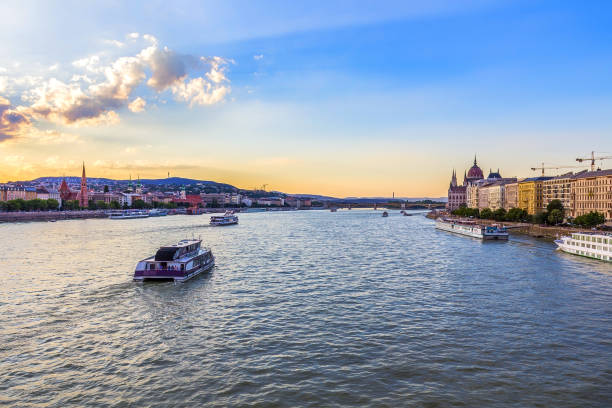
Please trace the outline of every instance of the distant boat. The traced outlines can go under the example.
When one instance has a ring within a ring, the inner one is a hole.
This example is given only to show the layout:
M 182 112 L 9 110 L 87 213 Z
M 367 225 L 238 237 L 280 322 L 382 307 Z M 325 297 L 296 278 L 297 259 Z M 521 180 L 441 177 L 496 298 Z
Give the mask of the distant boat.
M 110 219 L 126 219 L 145 218 L 149 218 L 149 213 L 145 210 L 119 210 L 117 211 L 112 211 L 109 216 Z
M 388 217 L 388 213 L 389 212 L 385 211 L 382 213 L 382 217 Z
M 164 209 L 151 209 L 149 212 L 149 216 L 151 217 L 166 216 L 168 215 L 168 210 Z
M 330 212 L 337 212 L 337 208 L 332 208 L 331 207 Z
M 211 216 L 210 221 L 210 225 L 217 226 L 222 226 L 229 225 L 238 224 L 238 218 L 234 213 L 233 211 L 226 211 L 224 215 L 222 216 Z

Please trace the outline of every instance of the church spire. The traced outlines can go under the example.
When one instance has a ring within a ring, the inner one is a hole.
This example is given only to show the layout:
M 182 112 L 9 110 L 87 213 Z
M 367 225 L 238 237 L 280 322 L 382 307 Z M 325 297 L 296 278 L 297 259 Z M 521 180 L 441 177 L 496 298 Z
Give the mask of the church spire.
M 79 203 L 80 207 L 85 208 L 89 207 L 88 206 L 88 199 L 87 182 L 84 162 L 83 160 L 82 170 L 81 185 L 79 200 Z
M 474 162 L 474 166 L 478 165 L 477 164 L 477 160 L 476 155 L 475 153 Z

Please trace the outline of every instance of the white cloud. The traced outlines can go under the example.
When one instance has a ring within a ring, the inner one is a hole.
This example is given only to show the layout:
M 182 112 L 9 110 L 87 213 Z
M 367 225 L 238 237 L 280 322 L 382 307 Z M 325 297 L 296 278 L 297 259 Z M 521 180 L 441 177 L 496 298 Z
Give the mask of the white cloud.
M 59 67 L 59 64 L 57 63 L 52 65 L 48 68 L 49 70 L 50 71 L 57 71 Z
M 264 55 L 262 54 L 256 54 L 258 55 L 254 55 L 253 58 L 256 60 L 260 60 L 264 58 Z
M 94 54 L 74 61 L 71 65 L 82 73 L 73 73 L 69 81 L 65 82 L 54 77 L 48 78 L 29 76 L 14 78 L 0 77 L 0 91 L 9 91 L 8 96 L 14 90 L 21 88 L 21 100 L 27 104 L 9 110 L 8 103 L 2 108 L 4 117 L 0 130 L 0 141 L 15 137 L 19 131 L 28 127 L 32 132 L 31 120 L 45 120 L 63 125 L 80 126 L 92 126 L 118 123 L 119 111 L 126 108 L 133 112 L 143 112 L 147 103 L 143 97 L 132 95 L 140 85 L 145 84 L 158 93 L 170 90 L 177 100 L 186 102 L 190 105 L 210 105 L 223 101 L 230 91 L 226 70 L 231 61 L 217 56 L 209 57 L 198 57 L 180 54 L 166 47 L 160 46 L 154 35 L 131 33 L 127 37 L 134 40 L 142 38 L 149 44 L 132 56 L 123 56 L 109 62 L 107 53 Z M 40 133 L 36 136 L 40 142 L 53 140 L 70 141 L 67 137 Z M 202 76 L 189 76 L 193 71 Z M 57 63 L 50 70 L 60 68 Z
M 146 105 L 146 101 L 142 98 L 141 97 L 137 97 L 136 99 L 131 102 L 128 106 L 129 110 L 135 113 L 138 113 L 144 111 Z

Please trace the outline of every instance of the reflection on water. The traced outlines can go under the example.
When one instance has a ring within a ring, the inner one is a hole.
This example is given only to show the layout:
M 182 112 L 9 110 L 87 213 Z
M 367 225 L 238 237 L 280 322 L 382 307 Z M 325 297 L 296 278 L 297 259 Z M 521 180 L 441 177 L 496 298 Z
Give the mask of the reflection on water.
M 0 404 L 10 406 L 238 406 L 242 405 L 283 406 L 608 406 L 612 398 L 612 265 L 555 252 L 551 242 L 513 236 L 509 243 L 483 242 L 435 230 L 432 222 L 421 216 L 405 217 L 394 211 L 385 219 L 376 211 L 241 213 L 239 226 L 209 228 L 205 216 L 181 216 L 128 220 L 78 220 L 61 222 L 0 225 L 2 252 L 0 302 Z M 199 235 L 216 255 L 217 267 L 209 274 L 185 283 L 136 284 L 130 278 L 137 261 L 152 254 L 160 245 Z

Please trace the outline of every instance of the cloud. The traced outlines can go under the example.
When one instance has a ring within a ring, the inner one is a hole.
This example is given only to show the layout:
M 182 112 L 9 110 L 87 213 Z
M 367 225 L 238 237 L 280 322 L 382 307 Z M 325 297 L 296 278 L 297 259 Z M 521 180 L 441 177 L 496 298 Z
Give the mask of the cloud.
M 254 60 L 261 60 L 265 57 L 264 56 L 263 54 L 258 54 L 253 56 Z
M 135 113 L 143 112 L 145 108 L 146 104 L 146 102 L 143 98 L 139 97 L 137 97 L 137 98 L 130 103 L 129 102 L 128 109 L 131 111 Z
M 18 137 L 23 134 L 24 131 L 31 126 L 30 120 L 23 114 L 16 110 L 12 109 L 8 100 L 0 96 L 0 142 L 10 139 Z
M 126 108 L 133 112 L 143 112 L 147 101 L 141 96 L 134 97 L 135 90 L 144 84 L 157 93 L 169 90 L 177 101 L 187 102 L 189 106 L 214 104 L 223 101 L 230 91 L 229 80 L 226 75 L 228 65 L 233 62 L 217 56 L 201 57 L 180 54 L 166 47 L 162 47 L 153 35 L 132 33 L 126 37 L 135 41 L 141 38 L 149 44 L 132 56 L 123 56 L 109 62 L 103 61 L 105 53 L 75 60 L 71 65 L 81 73 L 73 73 L 67 83 L 57 78 L 27 77 L 6 79 L 0 76 L 0 92 L 11 91 L 22 88 L 21 99 L 28 104 L 10 110 L 7 102 L 4 106 L 0 141 L 15 137 L 19 129 L 31 125 L 33 121 L 45 120 L 57 124 L 75 126 L 95 126 L 113 124 L 119 121 L 119 111 Z

